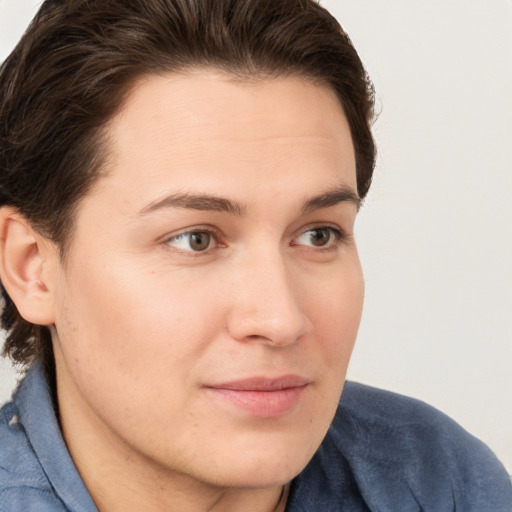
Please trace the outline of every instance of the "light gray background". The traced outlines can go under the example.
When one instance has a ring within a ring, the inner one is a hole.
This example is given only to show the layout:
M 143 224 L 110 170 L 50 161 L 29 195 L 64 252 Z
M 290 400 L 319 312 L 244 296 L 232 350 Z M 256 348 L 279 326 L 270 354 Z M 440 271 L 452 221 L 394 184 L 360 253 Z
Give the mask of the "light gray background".
M 508 0 L 337 0 L 321 2 L 331 10 L 350 34 L 376 86 L 380 116 L 374 128 L 380 154 L 373 187 L 358 220 L 358 240 L 366 278 L 366 302 L 362 325 L 349 373 L 349 378 L 421 398 L 446 412 L 493 449 L 511 472 L 512 468 L 512 238 L 512 2 Z M 0 60 L 4 59 L 22 33 L 39 2 L 32 0 L 0 0 Z M 5 360 L 0 366 L 0 403 L 9 397 L 16 375 Z

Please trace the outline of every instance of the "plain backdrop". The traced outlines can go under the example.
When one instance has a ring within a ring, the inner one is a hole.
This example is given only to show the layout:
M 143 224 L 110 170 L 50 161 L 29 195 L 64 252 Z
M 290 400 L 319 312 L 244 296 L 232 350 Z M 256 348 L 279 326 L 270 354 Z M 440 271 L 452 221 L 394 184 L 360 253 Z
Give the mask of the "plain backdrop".
M 380 155 L 372 188 L 357 222 L 357 235 L 366 281 L 366 304 L 361 327 L 348 378 L 420 398 L 441 409 L 490 446 L 512 472 L 512 40 L 512 1 L 506 0 L 333 0 L 320 2 L 332 11 L 352 38 L 376 86 L 379 116 L 374 128 Z M 0 60 L 4 59 L 20 37 L 40 2 L 33 0 L 0 0 Z M 8 399 L 17 377 L 7 360 L 0 363 L 0 403 Z

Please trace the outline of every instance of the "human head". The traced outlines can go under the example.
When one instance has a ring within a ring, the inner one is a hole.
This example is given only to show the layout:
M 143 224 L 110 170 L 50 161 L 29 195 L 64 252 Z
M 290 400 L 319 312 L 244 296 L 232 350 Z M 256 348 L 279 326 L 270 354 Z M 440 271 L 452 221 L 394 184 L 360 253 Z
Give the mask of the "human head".
M 132 86 L 140 77 L 207 67 L 214 67 L 242 81 L 293 75 L 332 87 L 340 101 L 349 124 L 356 156 L 358 194 L 364 199 L 370 185 L 375 158 L 375 149 L 369 126 L 373 115 L 372 89 L 361 63 L 347 36 L 333 17 L 313 0 L 140 0 L 66 1 L 46 0 L 18 45 L 0 69 L 0 204 L 14 207 L 39 231 L 59 246 L 63 259 L 73 232 L 74 214 L 80 201 L 101 176 L 108 150 L 103 128 L 121 107 Z M 5 291 L 2 324 L 8 335 L 4 351 L 16 362 L 28 364 L 35 358 L 51 360 L 51 338 L 47 327 L 31 324 L 22 318 Z

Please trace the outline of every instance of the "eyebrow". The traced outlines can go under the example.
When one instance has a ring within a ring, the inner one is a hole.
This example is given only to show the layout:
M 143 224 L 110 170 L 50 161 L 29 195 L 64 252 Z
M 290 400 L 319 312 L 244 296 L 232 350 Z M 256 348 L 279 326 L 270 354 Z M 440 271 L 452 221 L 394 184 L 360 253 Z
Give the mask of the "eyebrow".
M 151 203 L 145 207 L 140 211 L 140 215 L 145 215 L 161 209 L 172 208 L 181 208 L 205 211 L 211 211 L 228 213 L 240 216 L 245 212 L 245 207 L 237 202 L 218 197 L 206 195 L 195 195 L 187 193 L 181 194 L 172 194 L 160 200 Z
M 180 208 L 207 211 L 221 212 L 241 216 L 246 212 L 246 207 L 238 202 L 219 197 L 207 195 L 197 195 L 186 193 L 176 193 L 151 203 L 145 207 L 140 211 L 140 215 L 146 215 L 158 210 L 170 208 Z M 359 196 L 351 189 L 347 187 L 340 187 L 340 188 L 314 197 L 304 202 L 301 208 L 302 213 L 306 214 L 319 209 L 331 207 L 344 202 L 354 203 L 359 209 L 361 202 Z
M 361 200 L 357 193 L 350 188 L 342 186 L 338 189 L 316 196 L 306 201 L 302 206 L 302 213 L 308 213 L 320 209 L 334 206 L 340 203 L 344 203 L 346 202 L 355 204 L 358 210 L 361 205 Z

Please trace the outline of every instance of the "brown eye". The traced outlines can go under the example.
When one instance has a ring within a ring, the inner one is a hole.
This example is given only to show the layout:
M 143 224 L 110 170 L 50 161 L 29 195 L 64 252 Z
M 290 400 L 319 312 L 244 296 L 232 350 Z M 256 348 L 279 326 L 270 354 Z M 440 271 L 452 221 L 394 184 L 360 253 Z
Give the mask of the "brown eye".
M 308 229 L 301 234 L 294 240 L 293 245 L 297 245 L 321 248 L 327 248 L 336 247 L 340 240 L 344 238 L 344 234 L 340 230 L 330 227 L 317 227 L 319 228 Z
M 319 247 L 327 245 L 330 242 L 332 234 L 331 235 L 331 230 L 324 228 L 318 228 L 320 229 L 315 229 L 308 232 L 311 245 Z
M 210 246 L 211 236 L 209 233 L 203 232 L 195 232 L 190 234 L 189 241 L 190 248 L 195 251 L 204 251 Z
M 182 251 L 195 252 L 200 252 L 205 251 L 211 247 L 213 237 L 212 233 L 205 231 L 190 231 L 174 236 L 165 243 Z

